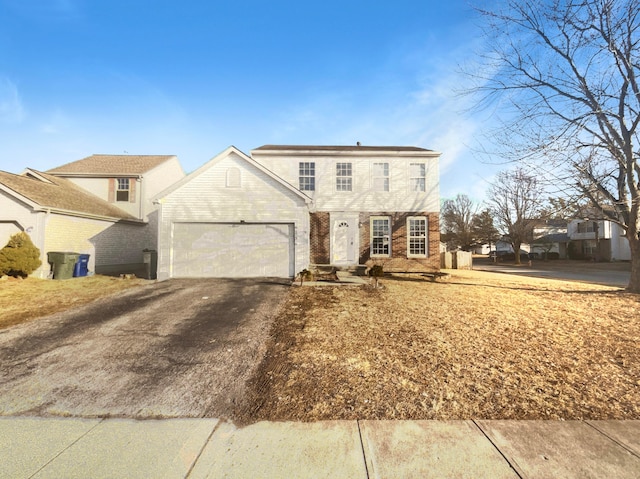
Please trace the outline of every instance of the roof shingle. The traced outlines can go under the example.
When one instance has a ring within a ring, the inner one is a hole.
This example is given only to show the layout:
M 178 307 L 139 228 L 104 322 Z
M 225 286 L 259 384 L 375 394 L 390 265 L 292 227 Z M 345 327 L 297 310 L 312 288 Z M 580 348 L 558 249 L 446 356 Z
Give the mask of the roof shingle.
M 118 155 L 97 154 L 48 170 L 47 173 L 54 174 L 76 174 L 97 175 L 101 174 L 118 176 L 121 175 L 135 175 L 142 174 L 175 157 L 175 155 Z

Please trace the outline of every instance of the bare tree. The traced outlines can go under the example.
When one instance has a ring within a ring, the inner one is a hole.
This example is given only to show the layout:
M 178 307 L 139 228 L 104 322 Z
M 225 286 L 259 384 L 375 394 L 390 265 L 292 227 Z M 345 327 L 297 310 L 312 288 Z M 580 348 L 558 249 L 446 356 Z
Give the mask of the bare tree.
M 464 250 L 468 251 L 473 243 L 473 219 L 477 211 L 477 207 L 469 197 L 459 193 L 454 199 L 444 201 L 441 212 L 441 219 L 445 235 L 456 247 L 460 247 Z
M 628 290 L 640 293 L 640 136 L 638 130 L 640 122 L 640 0 L 504 0 L 502 9 L 494 11 L 479 10 L 487 22 L 488 53 L 483 56 L 483 66 L 474 76 L 479 82 L 474 91 L 482 94 L 480 104 L 491 103 L 501 115 L 500 137 L 493 137 L 502 141 L 499 153 L 509 158 L 536 164 L 539 171 L 558 185 L 562 182 L 581 193 L 604 217 L 621 225 L 629 242 L 632 267 Z
M 535 177 L 526 173 L 522 168 L 511 171 L 504 171 L 498 174 L 488 193 L 490 200 L 492 212 L 504 234 L 508 237 L 515 254 L 515 263 L 520 265 L 520 249 L 522 244 L 531 240 L 534 226 L 540 209 L 542 192 Z

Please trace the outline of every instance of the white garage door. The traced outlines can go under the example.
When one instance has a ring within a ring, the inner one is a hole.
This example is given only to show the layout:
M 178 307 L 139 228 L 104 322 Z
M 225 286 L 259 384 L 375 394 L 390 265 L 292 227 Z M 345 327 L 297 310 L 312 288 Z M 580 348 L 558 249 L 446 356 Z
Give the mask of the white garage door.
M 172 277 L 290 277 L 294 275 L 294 257 L 293 224 L 201 223 L 174 223 L 172 258 Z

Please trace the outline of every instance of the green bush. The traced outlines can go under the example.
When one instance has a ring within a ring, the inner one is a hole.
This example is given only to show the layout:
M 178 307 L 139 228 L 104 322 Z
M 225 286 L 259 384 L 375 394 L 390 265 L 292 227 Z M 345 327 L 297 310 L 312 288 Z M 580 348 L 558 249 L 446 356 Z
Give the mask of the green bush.
M 33 244 L 28 234 L 24 232 L 20 232 L 11 236 L 6 246 L 0 250 L 0 276 L 6 275 L 16 277 L 26 277 L 38 268 L 41 264 L 39 249 Z

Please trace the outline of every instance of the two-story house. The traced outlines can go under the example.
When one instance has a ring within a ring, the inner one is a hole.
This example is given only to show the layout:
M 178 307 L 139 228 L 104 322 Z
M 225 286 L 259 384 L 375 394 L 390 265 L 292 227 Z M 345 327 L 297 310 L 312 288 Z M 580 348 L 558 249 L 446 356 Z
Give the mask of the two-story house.
M 570 241 L 568 255 L 574 259 L 592 259 L 600 261 L 629 261 L 631 257 L 629 243 L 621 226 L 614 222 L 596 217 L 595 219 L 573 219 L 568 223 L 567 234 Z
M 137 273 L 144 271 L 143 249 L 157 250 L 157 207 L 150 199 L 185 175 L 176 156 L 140 155 L 93 155 L 86 158 L 43 172 L 28 169 L 21 175 L 0 173 L 0 243 L 5 244 L 11 234 L 25 230 L 41 252 L 42 266 L 33 276 L 46 277 L 49 272 L 47 253 L 53 251 L 69 251 L 90 255 L 88 269 L 102 274 Z
M 47 174 L 66 179 L 142 222 L 142 227 L 128 230 L 125 234 L 115 229 L 105 232 L 93 239 L 96 254 L 95 271 L 103 274 L 141 271 L 142 253 L 144 249 L 157 250 L 157 207 L 152 200 L 158 193 L 185 176 L 179 161 L 175 155 L 114 155 L 96 154 L 49 170 Z
M 348 267 L 381 263 L 387 271 L 423 271 L 439 269 L 439 199 L 438 152 L 412 147 L 315 146 L 286 146 L 268 145 L 253 150 L 250 157 L 232 146 L 159 195 L 160 213 L 158 277 L 211 277 L 267 276 L 290 277 L 311 265 L 328 265 Z

